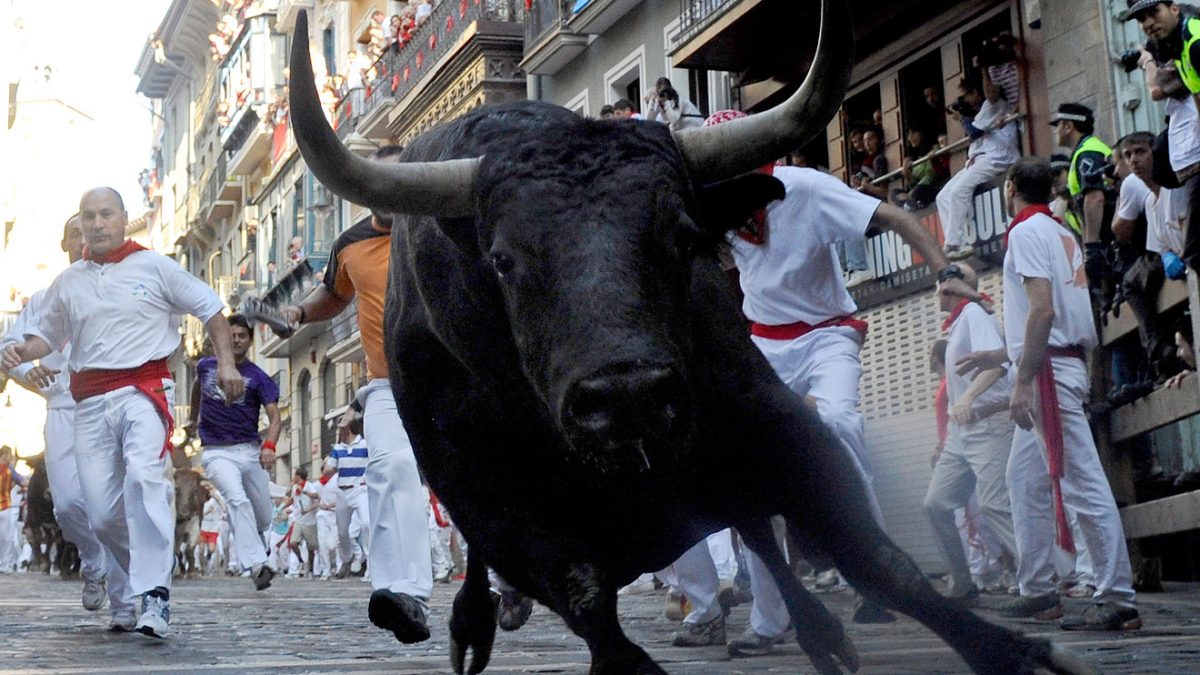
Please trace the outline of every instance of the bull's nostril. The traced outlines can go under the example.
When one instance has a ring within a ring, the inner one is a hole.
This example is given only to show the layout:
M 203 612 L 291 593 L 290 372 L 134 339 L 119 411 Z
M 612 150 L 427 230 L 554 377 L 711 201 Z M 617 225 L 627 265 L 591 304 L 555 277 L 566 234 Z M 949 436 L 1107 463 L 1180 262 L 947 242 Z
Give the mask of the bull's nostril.
M 583 430 L 595 433 L 602 433 L 610 427 L 613 419 L 612 410 L 607 394 L 602 389 L 582 383 L 570 400 L 567 411 L 572 422 Z

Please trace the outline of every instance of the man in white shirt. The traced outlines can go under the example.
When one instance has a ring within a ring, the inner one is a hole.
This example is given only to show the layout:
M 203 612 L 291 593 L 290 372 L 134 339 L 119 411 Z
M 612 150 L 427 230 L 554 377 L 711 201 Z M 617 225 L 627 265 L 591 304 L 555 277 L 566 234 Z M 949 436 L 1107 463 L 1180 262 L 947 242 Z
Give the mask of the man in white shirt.
M 990 82 L 985 75 L 982 95 L 977 87 L 964 80 L 959 84 L 963 100 L 973 106 L 979 106 L 978 113 L 971 119 L 950 108 L 950 114 L 961 122 L 972 140 L 968 150 L 968 164 L 949 180 L 935 198 L 944 236 L 945 253 L 952 259 L 963 259 L 973 255 L 974 249 L 970 238 L 973 232 L 973 199 L 975 188 L 998 177 L 1020 157 L 1020 142 L 1018 126 L 1015 121 L 1006 122 L 1005 118 L 1013 111 L 1004 98 L 1002 90 Z
M 821 418 L 841 440 L 861 475 L 876 521 L 883 524 L 864 438 L 863 419 L 857 408 L 862 367 L 860 353 L 868 325 L 853 316 L 857 308 L 847 290 L 834 247 L 837 242 L 860 239 L 874 231 L 893 230 L 920 255 L 939 276 L 950 270 L 957 275 L 945 283 L 966 297 L 977 296 L 961 279 L 972 274 L 969 268 L 948 265 L 945 257 L 925 228 L 907 212 L 852 189 L 838 179 L 809 168 L 771 167 L 770 172 L 785 188 L 785 198 L 772 202 L 750 220 L 756 225 L 738 230 L 727 237 L 744 295 L 743 314 L 751 320 L 751 338 L 784 383 L 798 395 L 812 400 Z M 777 587 L 760 557 L 748 552 L 747 559 L 754 599 L 749 630 L 728 644 L 732 656 L 764 655 L 785 632 L 791 619 Z M 895 621 L 882 607 L 863 600 L 855 610 L 854 621 L 862 623 Z M 704 568 L 708 590 L 715 595 L 717 576 L 710 557 Z M 711 116 L 705 125 L 721 123 L 745 114 L 724 110 Z M 691 624 L 686 629 L 701 634 L 715 631 L 707 624 Z M 681 585 L 685 578 L 699 575 L 680 572 Z M 704 556 L 690 556 L 700 562 Z
M 290 544 L 291 549 L 304 565 L 301 569 L 300 576 L 304 576 L 306 566 L 308 575 L 313 573 L 315 560 L 319 547 L 319 536 L 317 530 L 317 513 L 320 497 L 317 483 L 308 480 L 308 471 L 306 467 L 298 467 L 295 472 L 291 494 L 293 512 L 295 516 Z M 305 545 L 307 557 L 301 552 L 301 542 Z
M 129 597 L 128 578 L 107 552 L 90 526 L 79 479 L 79 470 L 75 450 L 75 402 L 70 393 L 69 374 L 56 377 L 51 374 L 65 369 L 71 346 L 65 345 L 62 349 L 43 357 L 38 365 L 27 362 L 7 373 L 22 386 L 46 398 L 48 407 L 44 430 L 46 448 L 45 467 L 54 503 L 54 514 L 66 540 L 76 545 L 79 552 L 83 580 L 83 605 L 89 612 L 103 608 L 107 595 L 111 602 L 112 621 L 110 625 L 114 630 L 122 630 L 134 609 Z M 36 322 L 44 309 L 46 289 L 33 294 L 4 339 L 5 344 L 22 341 L 28 325 Z M 72 264 L 82 258 L 83 240 L 79 215 L 75 214 L 65 223 L 61 247 Z
M 1186 194 L 1178 190 L 1172 190 L 1158 184 L 1154 179 L 1155 155 L 1154 151 L 1155 137 L 1147 132 L 1136 132 L 1124 138 L 1119 150 L 1133 172 L 1125 181 L 1136 178 L 1147 188 L 1140 204 L 1147 221 L 1146 250 L 1161 254 L 1165 273 L 1170 279 L 1184 278 L 1186 268 L 1181 258 L 1184 248 L 1188 214 Z
M 70 343 L 71 392 L 76 402 L 76 448 L 81 466 L 80 481 L 91 526 L 129 576 L 131 590 L 142 597 L 142 612 L 133 629 L 148 636 L 164 638 L 169 632 L 169 592 L 174 561 L 174 515 L 170 503 L 172 487 L 165 473 L 173 425 L 174 385 L 165 361 L 181 343 L 174 316 L 189 313 L 203 320 L 218 359 L 218 383 L 230 402 L 239 398 L 245 386 L 232 355 L 229 324 L 221 313 L 224 306 L 213 290 L 181 268 L 176 262 L 126 239 L 127 215 L 118 192 L 105 186 L 85 192 L 79 206 L 86 249 L 83 258 L 58 276 L 46 294 L 46 310 L 28 330 L 24 341 L 3 348 L 3 367 L 11 369 Z
M 368 447 L 361 434 L 361 420 L 339 427 L 339 440 L 326 460 L 324 466 L 326 470 L 336 470 L 337 476 L 329 481 L 335 483 L 339 491 L 335 508 L 339 545 L 339 553 L 342 563 L 335 577 L 343 578 L 348 575 L 354 556 L 354 538 L 351 531 L 351 520 L 356 516 L 361 524 L 362 548 L 363 554 L 369 558 L 370 554 L 369 524 L 370 520 L 365 472 L 369 457 Z
M 1005 477 L 1014 426 L 1007 413 L 1012 380 L 1011 370 L 1005 366 L 988 369 L 970 378 L 958 373 L 955 365 L 962 357 L 975 351 L 1003 349 L 1004 343 L 995 320 L 990 313 L 990 300 L 971 301 L 946 288 L 939 288 L 941 310 L 951 313 L 943 325 L 948 341 L 944 359 L 951 426 L 948 439 L 934 466 L 924 505 L 950 572 L 949 596 L 970 600 L 978 595 L 964 551 L 955 517 L 955 510 L 966 507 L 972 496 L 977 496 L 979 508 L 988 529 L 999 542 L 1002 553 L 1014 564 L 1016 553 L 1011 510 Z
M 316 513 L 318 547 L 322 564 L 321 575 L 322 579 L 329 579 L 338 568 L 337 552 L 339 547 L 339 539 L 336 509 L 340 494 L 336 479 L 336 468 L 327 466 L 323 468 L 320 484 L 318 509 Z
M 1004 317 L 1008 359 L 1018 365 L 1009 410 L 1019 429 L 1015 432 L 1007 472 L 1017 544 L 1020 597 L 1002 609 L 1003 615 L 1052 620 L 1063 614 L 1054 579 L 1053 549 L 1056 530 L 1059 545 L 1067 551 L 1074 549 L 1065 509 L 1073 510 L 1093 561 L 1096 587 L 1093 606 L 1062 623 L 1064 630 L 1124 630 L 1140 628 L 1124 534 L 1118 510 L 1100 461 L 1083 407 L 1090 386 L 1084 354 L 1098 343 L 1081 249 L 1073 234 L 1049 215 L 1048 202 L 1054 175 L 1046 161 L 1032 158 L 1019 161 L 1010 171 L 1005 190 L 1010 213 L 1017 214 L 1008 230 L 1008 247 L 1004 264 Z

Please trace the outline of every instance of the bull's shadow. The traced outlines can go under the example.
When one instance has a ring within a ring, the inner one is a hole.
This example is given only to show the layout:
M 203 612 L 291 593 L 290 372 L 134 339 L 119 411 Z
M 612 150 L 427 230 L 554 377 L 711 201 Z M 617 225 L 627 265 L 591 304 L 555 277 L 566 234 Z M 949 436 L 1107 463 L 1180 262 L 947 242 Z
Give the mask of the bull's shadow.
M 874 523 L 852 462 L 829 429 L 779 379 L 748 338 L 733 291 L 710 255 L 728 227 L 782 192 L 773 178 L 726 184 L 715 194 L 698 187 L 750 171 L 799 146 L 831 120 L 842 100 L 852 61 L 852 33 L 846 3 L 825 0 L 817 57 L 803 86 L 787 103 L 767 113 L 673 136 L 662 124 L 589 121 L 551 104 L 527 102 L 481 108 L 414 140 L 396 164 L 368 161 L 348 153 L 324 120 L 308 59 L 307 16 L 301 15 L 293 43 L 290 110 L 299 147 L 315 177 L 340 196 L 383 213 L 394 213 L 385 331 L 392 386 L 421 468 L 471 545 L 467 580 L 456 598 L 450 625 L 454 670 L 482 671 L 492 648 L 496 621 L 486 582 L 486 562 L 519 589 L 554 610 L 590 646 L 593 673 L 662 673 L 661 668 L 623 634 L 617 616 L 617 589 L 642 572 L 666 566 L 706 534 L 733 525 L 764 560 L 781 588 L 801 646 L 822 674 L 857 669 L 857 657 L 840 624 L 791 574 L 771 536 L 768 516 L 781 513 L 800 540 L 831 559 L 861 594 L 924 622 L 980 673 L 1087 672 L 1087 666 L 1049 644 L 982 621 L 938 595 L 913 563 Z

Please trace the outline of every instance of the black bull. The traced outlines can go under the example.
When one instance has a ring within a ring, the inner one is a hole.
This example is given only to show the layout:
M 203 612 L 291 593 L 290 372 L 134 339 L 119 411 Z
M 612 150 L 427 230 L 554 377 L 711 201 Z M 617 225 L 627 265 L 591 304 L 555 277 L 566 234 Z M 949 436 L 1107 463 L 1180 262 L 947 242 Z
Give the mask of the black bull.
M 496 631 L 484 565 L 490 565 L 517 588 L 554 610 L 590 646 L 593 673 L 661 673 L 661 669 L 621 632 L 615 591 L 644 571 L 662 568 L 712 531 L 735 525 L 771 570 L 785 598 L 801 647 L 824 674 L 857 669 L 857 657 L 839 622 L 790 573 L 771 537 L 768 516 L 780 513 L 807 550 L 829 557 L 861 594 L 924 622 L 980 673 L 1086 672 L 1086 666 L 1052 645 L 988 623 L 937 595 L 913 562 L 872 520 L 862 483 L 834 434 L 782 383 L 748 338 L 733 291 L 708 252 L 738 213 L 781 194 L 773 178 L 743 181 L 708 192 L 695 184 L 712 170 L 662 125 L 589 121 L 556 106 L 531 102 L 485 107 L 415 139 L 399 158 L 405 165 L 382 167 L 349 157 L 323 119 L 308 62 L 306 17 L 300 16 L 292 57 L 291 112 L 298 143 L 313 173 L 336 193 L 385 212 L 395 213 L 385 325 L 386 347 L 396 400 L 422 470 L 471 545 L 467 580 L 456 598 L 450 624 L 452 662 L 460 673 L 467 649 L 474 649 L 471 673 L 484 669 Z M 445 182 L 415 190 L 399 184 L 414 162 L 425 162 L 417 173 L 432 175 L 454 159 L 477 158 L 457 203 Z M 360 179 L 363 175 L 398 176 L 396 200 L 384 186 Z M 815 112 L 818 129 L 837 107 Z M 763 164 L 758 156 L 742 159 L 740 166 Z M 830 84 L 839 101 L 845 82 Z

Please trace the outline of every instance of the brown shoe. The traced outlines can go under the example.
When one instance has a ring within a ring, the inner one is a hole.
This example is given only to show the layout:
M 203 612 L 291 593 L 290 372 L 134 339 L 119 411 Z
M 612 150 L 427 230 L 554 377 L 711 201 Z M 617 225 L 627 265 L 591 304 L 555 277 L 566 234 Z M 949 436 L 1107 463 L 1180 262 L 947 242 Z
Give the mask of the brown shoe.
M 1066 619 L 1061 623 L 1061 629 L 1069 631 L 1113 631 L 1136 630 L 1143 626 L 1137 608 L 1120 607 L 1109 604 L 1097 604 L 1089 607 L 1079 616 Z
M 724 617 L 720 616 L 707 622 L 695 624 L 685 624 L 684 630 L 675 634 L 672 641 L 673 646 L 684 647 L 721 646 L 726 645 L 726 629 Z
M 1064 612 L 1057 592 L 1038 596 L 1023 596 L 997 606 L 995 611 L 1003 616 L 1014 618 L 1031 618 L 1042 621 L 1056 620 L 1062 617 Z

